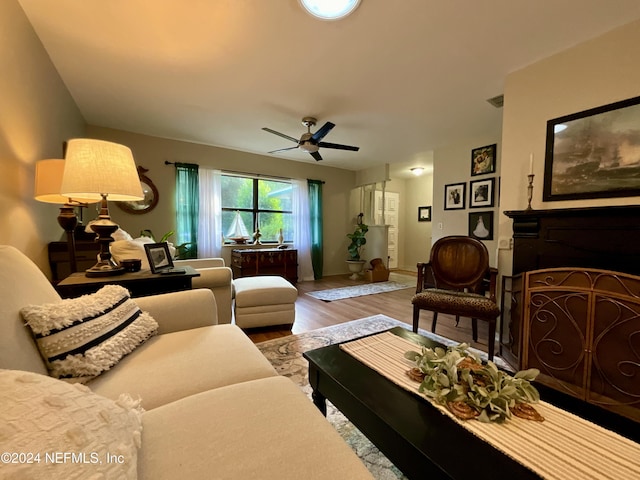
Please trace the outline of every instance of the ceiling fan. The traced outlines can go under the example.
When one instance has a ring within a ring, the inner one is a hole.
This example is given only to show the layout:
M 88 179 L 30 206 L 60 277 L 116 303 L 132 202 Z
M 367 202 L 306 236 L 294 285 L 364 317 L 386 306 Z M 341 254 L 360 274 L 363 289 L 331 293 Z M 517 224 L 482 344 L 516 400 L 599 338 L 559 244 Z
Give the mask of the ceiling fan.
M 274 153 L 298 148 L 309 153 L 317 162 L 323 159 L 318 151 L 320 147 L 327 148 L 354 151 L 358 151 L 359 147 L 330 143 L 321 141 L 336 125 L 328 121 L 319 129 L 315 133 L 311 133 L 311 127 L 316 125 L 317 119 L 313 117 L 303 117 L 302 124 L 306 126 L 308 130 L 307 133 L 304 133 L 299 140 L 285 134 L 276 131 L 266 127 L 262 127 L 263 130 L 287 139 L 298 144 L 293 147 L 284 148 L 268 152 L 269 153 Z

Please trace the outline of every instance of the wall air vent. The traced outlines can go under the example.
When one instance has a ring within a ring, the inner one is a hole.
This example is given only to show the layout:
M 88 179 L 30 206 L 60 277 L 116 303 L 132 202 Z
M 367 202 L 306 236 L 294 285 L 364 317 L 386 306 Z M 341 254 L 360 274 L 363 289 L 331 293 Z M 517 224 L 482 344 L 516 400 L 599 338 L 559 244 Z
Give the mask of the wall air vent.
M 497 108 L 502 108 L 504 104 L 504 95 L 498 95 L 498 96 L 488 99 L 487 102 L 491 104 L 493 106 Z

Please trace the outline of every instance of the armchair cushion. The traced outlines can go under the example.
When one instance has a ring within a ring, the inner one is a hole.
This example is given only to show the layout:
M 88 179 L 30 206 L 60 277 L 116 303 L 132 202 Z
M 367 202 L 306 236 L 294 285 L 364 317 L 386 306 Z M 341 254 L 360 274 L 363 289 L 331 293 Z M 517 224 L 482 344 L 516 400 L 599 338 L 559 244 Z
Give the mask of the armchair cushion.
M 43 305 L 29 305 L 21 309 L 21 315 L 34 334 L 37 345 L 51 375 L 57 378 L 74 378 L 85 381 L 107 370 L 157 331 L 158 325 L 148 313 L 144 313 L 130 297 L 129 293 L 125 288 L 115 285 L 108 285 L 93 294 Z
M 427 289 L 415 295 L 412 299 L 412 303 L 422 309 L 435 311 L 448 314 L 484 319 L 496 318 L 500 313 L 498 305 L 489 298 L 478 294 L 447 290 L 433 289 Z

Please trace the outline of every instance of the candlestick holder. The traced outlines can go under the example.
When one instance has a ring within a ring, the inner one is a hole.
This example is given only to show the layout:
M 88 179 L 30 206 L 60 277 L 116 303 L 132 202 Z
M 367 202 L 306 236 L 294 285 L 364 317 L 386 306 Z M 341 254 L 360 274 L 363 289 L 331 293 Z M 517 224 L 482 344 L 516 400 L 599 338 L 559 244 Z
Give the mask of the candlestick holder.
M 531 204 L 533 193 L 533 186 L 534 174 L 529 174 L 527 175 L 528 179 L 528 185 L 527 189 L 528 195 L 528 205 L 526 209 L 527 210 L 532 210 Z

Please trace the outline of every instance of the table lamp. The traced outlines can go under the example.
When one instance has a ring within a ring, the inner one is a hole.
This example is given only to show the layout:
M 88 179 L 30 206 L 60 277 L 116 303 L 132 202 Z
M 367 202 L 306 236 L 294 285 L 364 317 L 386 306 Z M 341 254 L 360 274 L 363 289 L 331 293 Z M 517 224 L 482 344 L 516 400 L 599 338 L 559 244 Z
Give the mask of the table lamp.
M 71 273 L 77 271 L 77 265 L 75 255 L 75 229 L 78 223 L 75 207 L 79 206 L 83 207 L 90 203 L 96 203 L 97 200 L 83 198 L 73 199 L 60 194 L 65 161 L 62 159 L 47 159 L 36 162 L 35 169 L 35 174 L 34 197 L 37 201 L 48 203 L 61 204 L 60 212 L 57 218 L 59 225 L 63 228 L 67 235 L 68 252 L 69 256 Z
M 62 195 L 74 198 L 93 198 L 101 202 L 98 220 L 90 224 L 90 228 L 97 234 L 96 241 L 101 245 L 97 264 L 85 271 L 87 277 L 100 277 L 123 274 L 125 270 L 114 262 L 108 246 L 114 240 L 111 236 L 119 226 L 110 219 L 107 200 L 118 201 L 133 201 L 142 200 L 144 196 L 131 150 L 126 146 L 102 140 L 78 138 L 69 140 L 67 145 L 63 178 L 61 188 Z

